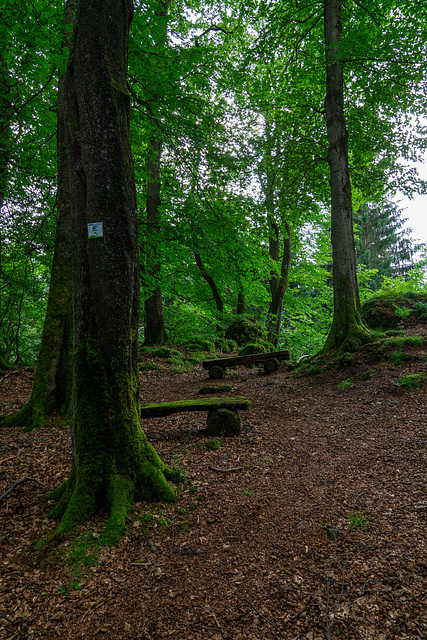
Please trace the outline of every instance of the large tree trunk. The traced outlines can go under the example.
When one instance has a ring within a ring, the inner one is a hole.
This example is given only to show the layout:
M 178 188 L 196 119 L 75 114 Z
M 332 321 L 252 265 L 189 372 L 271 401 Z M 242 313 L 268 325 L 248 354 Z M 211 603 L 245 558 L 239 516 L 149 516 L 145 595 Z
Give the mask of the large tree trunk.
M 3 53 L 0 50 L 0 213 L 3 206 L 5 197 L 8 175 L 9 148 L 10 138 L 10 103 L 8 97 L 9 88 L 8 83 L 8 70 Z M 3 352 L 2 347 L 0 343 L 0 371 L 10 367 Z M 0 233 L 0 283 L 3 275 L 2 269 L 1 254 L 2 248 L 1 243 L 2 239 Z M 0 323 L 2 316 L 0 307 Z
M 55 410 L 59 410 L 64 413 L 68 411 L 71 397 L 72 375 L 72 286 L 70 208 L 69 176 L 65 132 L 65 112 L 64 79 L 61 74 L 58 85 L 57 108 L 57 164 L 58 178 L 57 201 L 57 217 L 54 252 L 48 300 L 40 350 L 30 399 L 18 413 L 6 420 L 5 426 L 25 425 L 27 431 L 39 426 L 43 423 L 45 416 Z M 64 22 L 66 26 L 73 23 L 77 0 L 67 0 Z M 63 44 L 69 46 L 69 36 Z
M 140 428 L 139 383 L 137 343 L 139 307 L 137 212 L 133 162 L 129 138 L 130 102 L 126 84 L 128 39 L 133 10 L 131 0 L 78 0 L 77 10 L 68 66 L 65 78 L 68 163 L 70 172 L 73 261 L 74 350 L 73 356 L 74 382 L 71 417 L 73 453 L 73 466 L 68 480 L 49 496 L 60 500 L 52 515 L 61 519 L 56 533 L 66 532 L 76 524 L 86 520 L 102 507 L 111 513 L 103 538 L 106 543 L 113 543 L 122 534 L 126 519 L 136 498 L 158 497 L 172 502 L 176 494 L 165 478 L 177 477 L 162 462 Z M 88 224 L 103 223 L 102 233 L 99 225 L 89 233 Z
M 362 320 L 356 269 L 356 259 L 353 226 L 352 199 L 348 160 L 348 136 L 344 113 L 344 86 L 343 69 L 340 53 L 340 44 L 342 36 L 342 0 L 324 0 L 324 25 L 326 60 L 326 88 L 325 107 L 327 131 L 329 145 L 328 156 L 330 171 L 331 205 L 331 235 L 333 259 L 334 312 L 332 326 L 322 351 L 325 352 L 338 347 L 348 350 L 356 349 L 361 339 L 366 338 L 368 331 Z

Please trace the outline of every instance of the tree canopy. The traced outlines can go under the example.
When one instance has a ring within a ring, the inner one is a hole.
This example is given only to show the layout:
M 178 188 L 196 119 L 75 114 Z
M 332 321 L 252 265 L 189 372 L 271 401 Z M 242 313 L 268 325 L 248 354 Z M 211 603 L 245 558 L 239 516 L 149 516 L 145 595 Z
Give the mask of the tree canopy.
M 194 337 L 219 339 L 235 312 L 243 308 L 265 326 L 266 336 L 273 327 L 280 345 L 295 339 L 293 318 L 321 318 L 324 338 L 330 313 L 329 267 L 330 198 L 327 131 L 324 2 L 277 3 L 268 1 L 254 3 L 174 2 L 152 0 L 134 3 L 135 12 L 130 34 L 127 84 L 131 95 L 131 137 L 138 201 L 141 268 L 141 299 L 144 304 L 156 290 L 163 308 L 165 339 L 187 340 L 189 320 Z M 64 46 L 64 5 L 58 2 L 13 3 L 3 0 L 1 36 L 4 45 L 1 60 L 0 106 L 1 240 L 1 286 L 0 341 L 3 367 L 9 362 L 35 362 L 39 348 L 52 263 L 57 206 L 56 101 L 59 77 L 67 62 L 68 48 Z M 337 53 L 343 76 L 343 109 L 348 137 L 348 162 L 356 229 L 357 263 L 378 271 L 371 284 L 376 289 L 390 272 L 377 263 L 371 246 L 362 250 L 364 204 L 372 211 L 387 212 L 397 189 L 409 194 L 425 190 L 412 165 L 425 152 L 425 109 L 426 9 L 409 1 L 347 2 L 342 6 L 342 33 Z M 409 269 L 418 244 L 379 217 L 368 224 L 382 226 L 375 232 L 383 247 L 392 247 L 397 273 Z M 153 140 L 158 146 L 158 202 L 155 221 L 148 219 L 147 199 L 153 180 Z M 151 318 L 141 317 L 140 337 L 143 341 Z M 274 289 L 281 277 L 280 304 L 274 305 Z M 319 305 L 312 292 L 321 290 L 326 304 Z

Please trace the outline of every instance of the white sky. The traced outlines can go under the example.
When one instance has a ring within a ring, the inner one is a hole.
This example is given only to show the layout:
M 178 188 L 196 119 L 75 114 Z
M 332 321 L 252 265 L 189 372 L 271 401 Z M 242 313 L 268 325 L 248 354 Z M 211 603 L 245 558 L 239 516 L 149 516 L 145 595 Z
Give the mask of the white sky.
M 402 195 L 397 195 L 395 201 L 399 201 L 399 208 L 402 209 L 402 218 L 408 218 L 406 225 L 407 226 L 412 228 L 412 238 L 427 243 L 427 195 L 417 195 L 411 200 Z M 422 179 L 427 180 L 427 164 L 417 164 L 419 174 Z

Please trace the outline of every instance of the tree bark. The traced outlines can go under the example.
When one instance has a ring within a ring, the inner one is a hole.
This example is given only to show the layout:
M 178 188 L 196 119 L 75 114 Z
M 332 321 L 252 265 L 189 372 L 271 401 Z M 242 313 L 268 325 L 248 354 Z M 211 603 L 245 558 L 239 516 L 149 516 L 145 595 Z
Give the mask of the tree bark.
M 343 66 L 340 54 L 340 44 L 342 37 L 342 0 L 324 0 L 324 25 L 326 64 L 326 88 L 325 107 L 328 142 L 328 159 L 330 170 L 331 208 L 331 235 L 333 258 L 334 313 L 332 325 L 322 352 L 326 352 L 339 347 L 349 351 L 355 349 L 361 340 L 367 337 L 368 331 L 362 319 L 356 269 L 356 259 L 353 226 L 353 211 L 348 159 L 348 136 L 344 112 L 344 85 Z
M 224 307 L 222 297 L 214 279 L 209 273 L 206 269 L 200 254 L 196 252 L 194 254 L 197 267 L 198 267 L 203 278 L 207 283 L 211 290 L 213 298 L 215 302 L 217 312 L 219 317 L 222 318 L 224 311 Z M 216 328 L 218 335 L 223 335 L 223 329 L 222 325 L 218 321 Z
M 237 315 L 241 315 L 245 314 L 245 295 L 243 292 L 239 292 L 238 294 L 236 312 Z
M 269 309 L 269 319 L 268 323 L 269 339 L 276 348 L 277 346 L 280 333 L 282 315 L 283 311 L 283 299 L 289 283 L 289 277 L 292 253 L 291 250 L 291 242 L 290 225 L 285 221 L 285 235 L 283 239 L 283 252 L 282 256 L 280 277 L 276 277 L 270 281 L 271 292 L 272 298 Z
M 273 132 L 273 124 L 269 116 L 265 114 L 266 132 L 265 159 L 264 159 L 266 179 L 266 193 L 265 202 L 269 235 L 269 255 L 275 266 L 270 273 L 269 283 L 271 298 L 268 314 L 267 325 L 269 341 L 276 347 L 278 343 L 283 309 L 283 300 L 289 281 L 289 275 L 291 260 L 291 248 L 290 225 L 284 221 L 285 229 L 283 240 L 283 253 L 280 265 L 281 242 L 279 225 L 276 218 L 275 209 L 275 194 L 277 178 L 273 152 L 276 146 L 276 137 Z M 279 156 L 279 150 L 275 151 Z
M 51 516 L 61 518 L 57 532 L 61 533 L 88 519 L 100 508 L 106 508 L 111 515 L 102 539 L 107 544 L 114 543 L 123 532 L 126 520 L 135 499 L 154 497 L 174 501 L 175 494 L 167 479 L 176 479 L 176 475 L 163 464 L 139 426 L 139 378 L 137 354 L 139 299 L 137 212 L 134 171 L 129 138 L 130 103 L 126 84 L 128 40 L 133 8 L 131 0 L 78 0 L 77 10 L 67 70 L 65 75 L 67 144 L 70 179 L 73 279 L 74 347 L 73 357 L 74 381 L 71 417 L 73 464 L 69 479 L 49 496 L 59 501 Z M 89 238 L 88 224 L 103 223 L 103 233 Z
M 4 203 L 8 174 L 9 149 L 10 135 L 10 102 L 8 98 L 9 87 L 8 82 L 8 70 L 4 56 L 0 51 L 0 213 Z M 0 371 L 9 368 L 9 364 L 3 352 L 2 346 L 0 344 Z M 2 239 L 0 233 L 0 279 L 3 277 L 1 256 L 2 248 L 1 243 Z M 0 323 L 2 316 L 0 307 Z
M 57 216 L 54 251 L 48 300 L 39 355 L 30 399 L 18 413 L 6 420 L 5 426 L 22 425 L 28 431 L 43 424 L 45 416 L 55 410 L 60 410 L 63 414 L 68 411 L 71 397 L 72 375 L 72 283 L 70 209 L 69 176 L 65 132 L 65 111 L 64 78 L 60 75 L 58 85 L 57 108 Z M 76 7 L 76 0 L 67 0 L 64 19 L 64 26 L 72 24 Z M 70 39 L 68 35 L 62 44 L 68 47 Z
M 148 281 L 156 283 L 154 289 L 144 302 L 145 318 L 145 328 L 144 345 L 157 345 L 164 344 L 166 340 L 166 333 L 163 308 L 162 291 L 160 286 L 162 269 L 158 248 L 158 238 L 160 231 L 161 219 L 159 210 L 161 199 L 161 161 L 162 143 L 160 131 L 155 116 L 158 110 L 157 96 L 155 96 L 151 109 L 153 120 L 151 136 L 147 160 L 148 180 L 147 189 L 146 220 L 147 224 L 146 239 L 144 250 L 146 257 L 144 270 L 148 277 Z M 159 0 L 156 15 L 159 19 L 159 33 L 154 35 L 159 52 L 164 49 L 167 38 L 167 23 L 165 19 L 168 15 L 170 0 Z
M 145 326 L 144 345 L 155 345 L 164 344 L 166 338 L 161 287 L 159 283 L 161 279 L 161 262 L 158 255 L 158 236 L 160 232 L 160 211 L 159 211 L 161 195 L 160 163 L 161 155 L 161 142 L 153 137 L 150 143 L 150 149 L 147 161 L 148 169 L 147 201 L 146 208 L 147 212 L 146 221 L 146 239 L 144 245 L 144 251 L 146 255 L 144 271 L 147 276 L 149 282 L 155 282 L 155 288 L 144 302 L 145 312 Z

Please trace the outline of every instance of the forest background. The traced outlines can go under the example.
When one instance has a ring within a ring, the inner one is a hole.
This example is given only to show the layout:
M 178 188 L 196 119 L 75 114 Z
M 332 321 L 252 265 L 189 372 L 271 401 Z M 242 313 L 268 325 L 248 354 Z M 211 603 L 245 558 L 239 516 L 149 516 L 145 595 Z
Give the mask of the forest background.
M 208 341 L 227 351 L 236 347 L 226 334 L 236 315 L 256 327 L 257 340 L 291 349 L 293 359 L 321 349 L 331 324 L 333 306 L 328 145 L 325 113 L 325 47 L 323 39 L 323 2 L 185 3 L 156 2 L 136 2 L 131 34 L 128 83 L 132 104 L 131 137 L 136 171 L 139 217 L 142 315 L 140 331 L 140 345 Z M 413 240 L 393 196 L 397 190 L 407 195 L 425 192 L 425 184 L 411 167 L 425 152 L 425 85 L 426 9 L 413 2 L 369 1 L 344 4 L 341 54 L 345 80 L 344 92 L 359 283 L 362 301 L 375 294 L 425 289 L 425 246 Z M 35 1 L 30 4 L 2 0 L 0 103 L 0 250 L 0 344 L 2 364 L 35 364 L 39 352 L 54 256 L 56 221 L 63 201 L 58 186 L 57 85 L 66 66 L 71 19 L 64 17 L 65 3 Z

